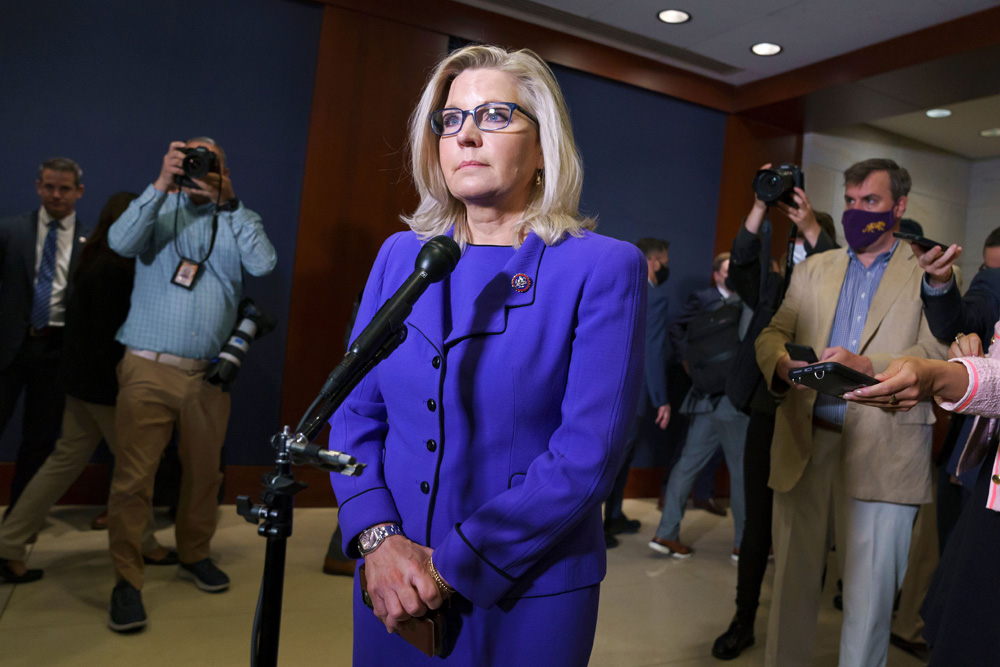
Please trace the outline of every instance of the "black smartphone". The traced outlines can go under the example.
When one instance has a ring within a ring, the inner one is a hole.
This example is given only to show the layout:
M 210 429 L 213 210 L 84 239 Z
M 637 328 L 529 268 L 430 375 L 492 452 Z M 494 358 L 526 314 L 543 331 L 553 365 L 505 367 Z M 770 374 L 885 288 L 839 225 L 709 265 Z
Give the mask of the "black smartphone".
M 940 247 L 943 251 L 947 251 L 950 246 L 948 245 L 931 240 L 925 237 L 903 232 L 894 232 L 893 236 L 905 240 L 910 243 L 914 243 L 928 250 L 934 247 Z
M 792 360 L 804 362 L 811 364 L 818 363 L 818 359 L 813 349 L 809 346 L 788 342 L 785 342 L 785 347 Z
M 802 384 L 824 394 L 839 396 L 864 386 L 876 385 L 880 382 L 872 377 L 835 362 L 823 362 L 789 371 L 789 377 L 793 384 Z

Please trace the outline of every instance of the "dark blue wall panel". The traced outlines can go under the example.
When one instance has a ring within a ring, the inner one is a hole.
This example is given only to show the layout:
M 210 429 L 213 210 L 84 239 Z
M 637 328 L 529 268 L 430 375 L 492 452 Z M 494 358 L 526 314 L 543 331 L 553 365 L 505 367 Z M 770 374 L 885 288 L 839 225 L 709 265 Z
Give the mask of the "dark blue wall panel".
M 557 65 L 554 69 L 569 106 L 574 132 L 584 160 L 585 174 L 581 208 L 585 214 L 598 217 L 598 232 L 631 242 L 650 235 L 671 242 L 669 288 L 672 306 L 679 306 L 693 290 L 710 285 L 726 114 L 686 102 Z
M 265 463 L 273 459 L 265 436 L 277 430 L 290 288 L 314 78 L 322 16 L 322 5 L 288 0 L 173 0 L 169 2 L 137 2 L 133 0 L 39 0 L 0 3 L 0 141 L 5 159 L 4 176 L 0 181 L 0 216 L 38 207 L 34 184 L 38 162 L 53 155 L 67 155 L 82 164 L 87 190 L 77 209 L 84 223 L 93 223 L 108 196 L 119 189 L 139 192 L 156 178 L 169 142 L 203 134 L 213 137 L 226 149 L 236 194 L 260 215 L 279 256 L 278 266 L 268 278 L 248 278 L 246 293 L 281 320 L 278 330 L 254 344 L 233 393 L 233 410 L 228 439 L 228 461 L 235 464 Z M 12 460 L 20 428 L 13 423 L 0 443 L 0 460 Z
M 671 316 L 677 315 L 690 293 L 710 284 L 715 237 L 726 114 L 568 68 L 554 67 L 568 104 L 576 138 L 584 160 L 585 172 L 581 208 L 585 214 L 597 217 L 599 233 L 632 242 L 648 236 L 670 241 L 670 278 L 664 289 L 669 289 Z M 667 465 L 684 437 L 684 419 L 677 415 L 666 433 L 653 428 L 643 429 L 633 466 L 640 467 Z

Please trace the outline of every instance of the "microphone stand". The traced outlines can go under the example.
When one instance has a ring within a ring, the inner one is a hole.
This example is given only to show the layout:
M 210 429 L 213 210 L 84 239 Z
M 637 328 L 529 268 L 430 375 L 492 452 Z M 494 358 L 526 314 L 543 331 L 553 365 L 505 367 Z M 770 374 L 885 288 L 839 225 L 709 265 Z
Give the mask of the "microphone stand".
M 461 255 L 458 245 L 449 236 L 438 236 L 425 243 L 417 255 L 414 272 L 381 308 L 351 346 L 344 358 L 329 376 L 320 393 L 301 420 L 294 433 L 286 425 L 281 433 L 272 437 L 271 442 L 277 453 L 275 473 L 263 476 L 264 488 L 260 496 L 262 504 L 252 504 L 247 496 L 237 497 L 237 512 L 252 524 L 261 522 L 257 533 L 267 539 L 264 571 L 251 640 L 251 666 L 276 667 L 277 661 L 287 537 L 292 533 L 293 497 L 307 486 L 294 480 L 291 469 L 292 463 L 306 463 L 322 469 L 350 476 L 361 475 L 366 465 L 345 454 L 322 449 L 311 444 L 333 413 L 362 379 L 405 340 L 408 331 L 404 322 L 413 305 L 430 283 L 440 281 L 453 270 Z
M 275 471 L 262 477 L 264 487 L 260 495 L 261 504 L 252 504 L 248 496 L 242 495 L 237 498 L 237 513 L 251 523 L 260 523 L 257 533 L 267 539 L 264 569 L 251 638 L 251 666 L 276 667 L 278 654 L 287 540 L 292 534 L 294 496 L 308 486 L 295 480 L 292 471 L 293 462 L 304 462 L 319 468 L 350 476 L 361 475 L 365 465 L 347 456 L 347 463 L 335 463 L 314 454 L 304 447 L 317 436 L 328 419 L 350 392 L 372 368 L 389 355 L 406 338 L 407 328 L 401 324 L 382 344 L 370 359 L 361 361 L 350 377 L 344 378 L 342 387 L 326 386 L 302 419 L 294 434 L 288 426 L 270 439 L 276 452 Z

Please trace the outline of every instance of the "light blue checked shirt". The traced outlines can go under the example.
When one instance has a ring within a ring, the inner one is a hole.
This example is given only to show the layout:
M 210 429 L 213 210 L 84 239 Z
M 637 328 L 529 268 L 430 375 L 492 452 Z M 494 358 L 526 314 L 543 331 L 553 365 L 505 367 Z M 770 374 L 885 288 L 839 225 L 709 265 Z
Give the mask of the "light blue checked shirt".
M 259 216 L 240 204 L 236 211 L 220 213 L 215 247 L 192 291 L 171 283 L 181 259 L 174 244 L 174 222 L 179 195 L 160 192 L 150 184 L 109 229 L 108 240 L 112 249 L 122 256 L 137 258 L 135 278 L 128 317 L 116 336 L 117 340 L 133 348 L 167 353 L 191 359 L 209 359 L 217 354 L 233 329 L 242 292 L 242 266 L 251 276 L 270 274 L 276 263 L 276 253 L 265 233 Z M 200 260 L 206 255 L 211 242 L 213 203 L 196 206 L 182 192 L 177 217 L 177 249 L 188 259 Z
M 856 355 L 872 299 L 879 286 L 890 259 L 899 244 L 898 239 L 889 250 L 877 256 L 870 266 L 865 268 L 852 248 L 848 248 L 849 264 L 839 298 L 828 347 L 841 346 Z M 838 397 L 820 394 L 817 398 L 814 409 L 814 415 L 828 422 L 842 425 L 846 411 L 846 402 Z

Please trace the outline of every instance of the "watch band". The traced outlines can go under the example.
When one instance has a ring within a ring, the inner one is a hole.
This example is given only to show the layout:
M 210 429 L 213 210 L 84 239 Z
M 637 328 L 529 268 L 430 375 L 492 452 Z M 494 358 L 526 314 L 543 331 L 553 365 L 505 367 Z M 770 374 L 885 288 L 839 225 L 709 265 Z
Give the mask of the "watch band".
M 387 537 L 394 535 L 404 535 L 402 528 L 396 524 L 387 524 L 389 525 L 377 526 L 365 530 L 360 533 L 358 537 L 358 546 L 361 556 L 365 557 L 377 549 Z
M 238 198 L 232 197 L 227 200 L 218 206 L 217 210 L 221 212 L 232 212 L 236 211 L 239 206 L 240 202 Z

